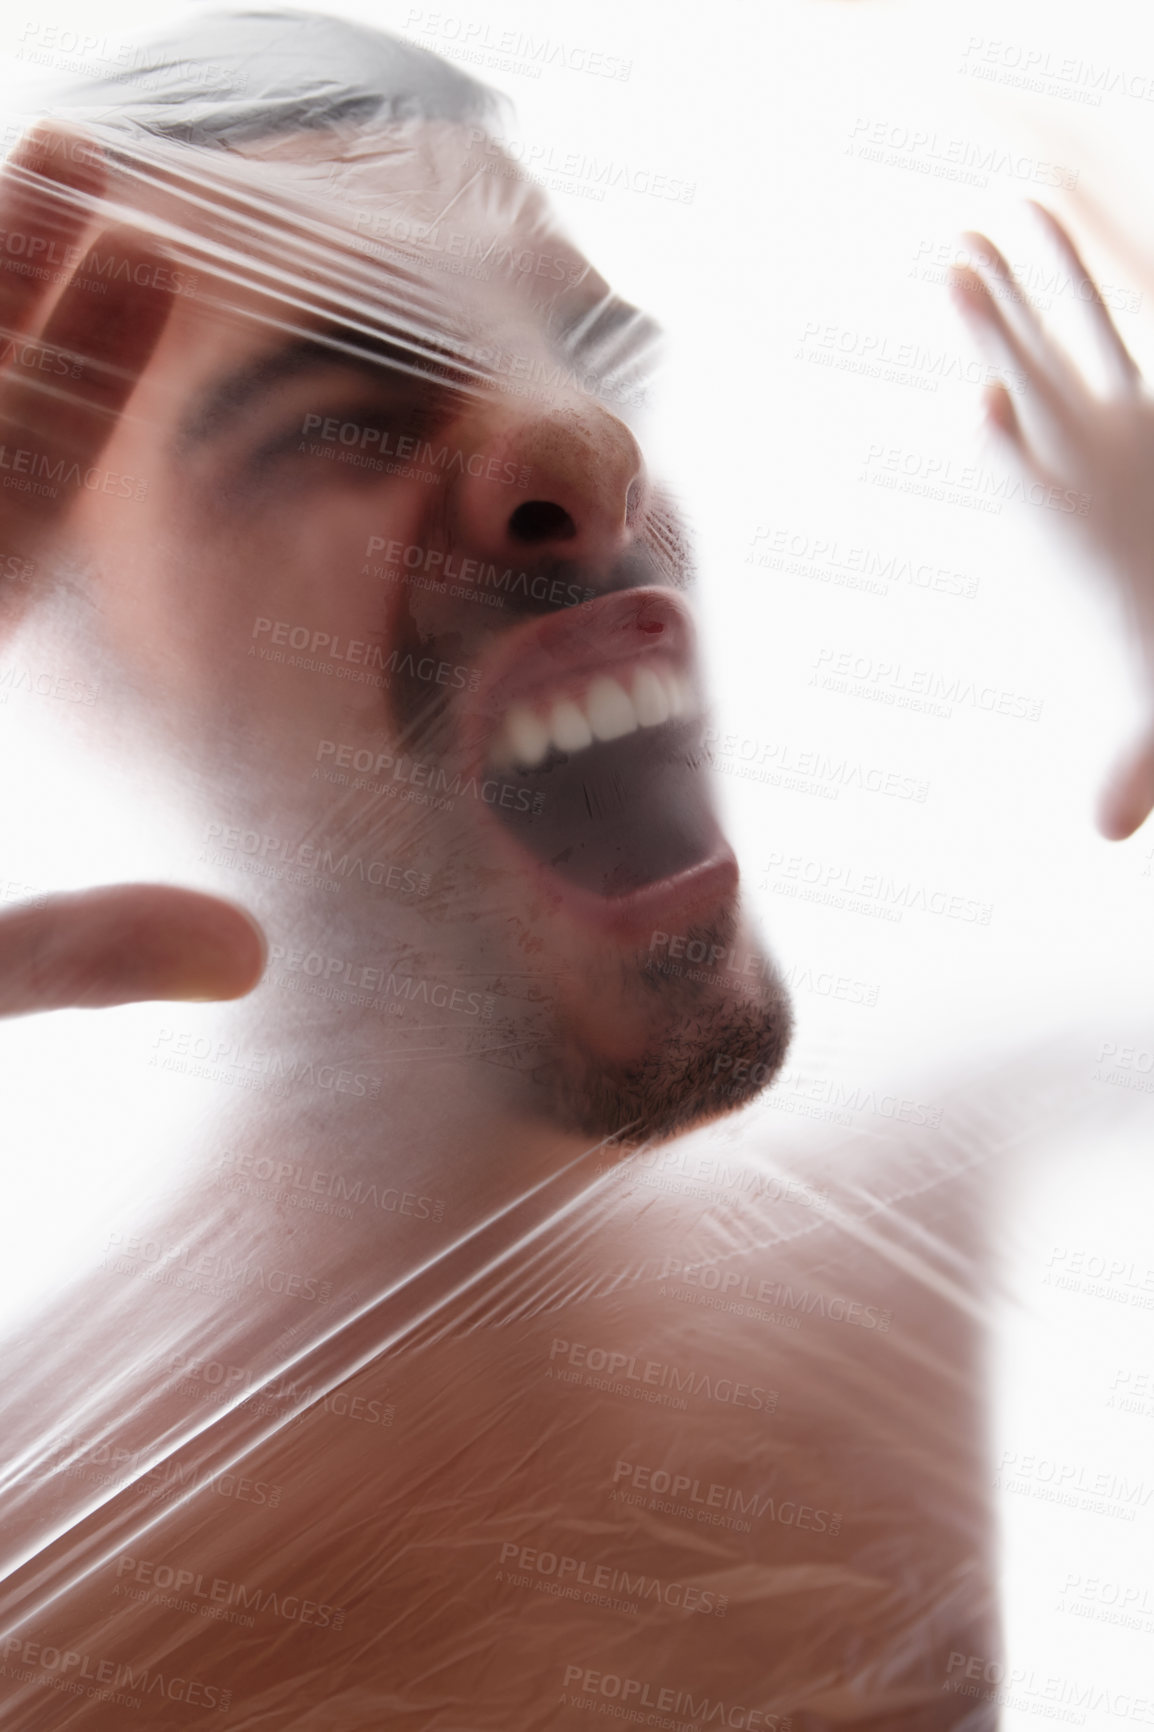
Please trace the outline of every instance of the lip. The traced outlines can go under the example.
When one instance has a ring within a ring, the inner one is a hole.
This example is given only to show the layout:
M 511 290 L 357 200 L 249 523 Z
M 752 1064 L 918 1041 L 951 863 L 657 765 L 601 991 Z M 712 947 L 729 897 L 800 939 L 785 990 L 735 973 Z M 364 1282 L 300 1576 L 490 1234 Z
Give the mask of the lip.
M 481 807 L 482 819 L 493 850 L 551 909 L 606 937 L 625 943 L 649 942 L 654 930 L 676 919 L 684 924 L 709 918 L 737 896 L 740 874 L 735 855 L 714 820 L 715 840 L 706 857 L 686 870 L 618 896 L 601 896 L 572 884 L 520 845 L 486 807 Z
M 481 667 L 478 686 L 468 700 L 463 719 L 463 747 L 472 772 L 478 775 L 487 765 L 486 753 L 495 728 L 513 704 L 558 699 L 580 689 L 592 675 L 609 673 L 621 665 L 639 666 L 645 657 L 656 656 L 684 671 L 693 669 L 693 621 L 686 604 L 669 590 L 649 586 L 608 594 L 579 606 L 526 623 L 495 644 Z
M 635 943 L 652 937 L 653 931 L 675 917 L 684 924 L 708 917 L 736 896 L 740 877 L 736 858 L 718 829 L 716 847 L 707 858 L 685 871 L 617 897 L 604 897 L 576 888 L 508 839 L 502 838 L 511 852 L 515 849 L 518 869 L 530 868 L 537 891 L 556 908 L 604 936 Z M 500 834 L 499 821 L 489 817 L 489 825 Z
M 656 656 L 692 674 L 695 660 L 693 619 L 685 601 L 667 589 L 649 586 L 609 594 L 566 611 L 526 623 L 493 646 L 482 666 L 479 684 L 462 708 L 462 745 L 472 773 L 480 777 L 488 769 L 487 751 L 495 729 L 513 703 L 562 697 L 594 676 L 625 664 L 636 667 L 646 656 Z M 683 922 L 707 918 L 736 896 L 739 880 L 737 861 L 714 818 L 712 842 L 704 858 L 685 870 L 617 896 L 601 896 L 570 883 L 520 845 L 495 815 L 482 807 L 486 831 L 494 849 L 551 908 L 619 943 L 643 940 L 674 917 Z

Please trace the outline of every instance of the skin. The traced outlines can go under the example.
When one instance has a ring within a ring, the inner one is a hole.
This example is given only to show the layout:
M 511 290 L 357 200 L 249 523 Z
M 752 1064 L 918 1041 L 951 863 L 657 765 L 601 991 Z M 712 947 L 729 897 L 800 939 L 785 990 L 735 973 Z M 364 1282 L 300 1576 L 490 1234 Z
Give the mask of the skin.
M 230 999 L 248 993 L 264 969 L 264 938 L 249 914 L 223 900 L 161 886 L 124 886 L 44 899 L 43 905 L 6 911 L 0 922 L 0 1016 L 71 1007 L 104 1007 L 143 998 Z M 15 437 L 86 467 L 99 459 L 140 370 L 153 352 L 168 309 L 153 296 L 132 296 L 131 321 L 99 323 L 90 309 L 63 296 L 54 307 L 37 280 L 6 271 L 0 274 L 0 325 L 11 338 L 0 382 L 0 424 Z M 0 223 L 7 230 L 47 233 L 64 246 L 78 244 L 88 224 L 83 202 L 100 191 L 102 172 L 91 151 L 73 136 L 45 130 L 31 135 L 13 155 L 0 184 Z M 62 533 L 61 510 L 17 494 L 4 500 L 3 535 L 13 554 L 7 570 L 50 563 Z M 58 407 L 14 361 L 16 344 L 38 330 L 44 345 L 61 350 L 81 349 L 89 362 L 71 394 L 67 425 L 62 425 Z M 0 587 L 0 631 L 11 637 L 28 605 L 27 591 L 10 581 Z M 125 231 L 113 241 L 134 261 L 143 255 L 137 238 Z
M 282 1206 L 265 1191 L 210 1191 L 208 1165 L 152 1231 L 191 1258 L 263 1258 L 333 1284 L 331 1305 L 284 1311 L 215 1279 L 142 1283 L 139 1256 L 108 1257 L 7 1363 L 26 1401 L 30 1469 L 8 1505 L 4 1540 L 34 1607 L 20 1638 L 204 1680 L 216 1699 L 147 1702 L 149 1727 L 229 1724 L 218 1698 L 231 1690 L 235 1724 L 320 1732 L 406 1723 L 426 1732 L 517 1732 L 588 1725 L 587 1672 L 723 1699 L 747 1728 L 858 1726 L 913 1732 L 977 1723 L 973 1701 L 948 1691 L 955 1654 L 992 1656 L 985 1449 L 974 1419 L 979 1371 L 961 1266 L 980 1284 L 974 1172 L 928 1185 L 907 1148 L 844 1169 L 821 1206 L 767 1189 L 764 1162 L 733 1155 L 720 1206 L 648 1159 L 668 1132 L 740 1105 L 769 1078 L 784 1049 L 789 1011 L 733 889 L 668 923 L 762 965 L 743 992 L 724 967 L 702 981 L 648 971 L 648 944 L 589 929 L 523 871 L 465 800 L 448 813 L 371 797 L 313 776 L 321 740 L 454 764 L 441 704 L 248 654 L 265 616 L 479 665 L 525 619 L 365 571 L 370 536 L 478 550 L 511 562 L 571 558 L 595 588 L 637 580 L 631 550 L 661 588 L 680 591 L 690 576 L 684 535 L 646 467 L 626 404 L 564 383 L 525 394 L 499 374 L 449 402 L 437 438 L 529 469 L 523 490 L 371 475 L 299 452 L 253 470 L 252 454 L 317 413 L 355 421 L 379 403 L 380 383 L 342 370 L 278 384 L 206 445 L 181 440 L 190 406 L 283 341 L 284 299 L 269 295 L 260 236 L 243 231 L 243 193 L 256 179 L 280 216 L 268 263 L 296 280 L 312 321 L 350 300 L 365 264 L 355 212 L 432 219 L 451 201 L 460 231 L 480 239 L 516 221 L 525 246 L 571 264 L 565 285 L 423 273 L 441 300 L 433 331 L 456 351 L 477 333 L 544 367 L 558 296 L 578 290 L 599 306 L 607 293 L 524 185 L 472 176 L 460 130 L 440 125 L 345 141 L 325 248 L 294 217 L 294 201 L 333 183 L 334 140 L 299 137 L 249 149 L 260 163 L 199 162 L 195 186 L 213 185 L 212 211 L 195 216 L 185 158 L 158 150 L 132 194 L 143 225 L 180 224 L 176 263 L 196 270 L 198 289 L 143 320 L 156 292 L 130 296 L 120 326 L 118 420 L 100 419 L 100 463 L 149 483 L 143 500 L 86 492 L 66 525 L 85 562 L 41 609 L 62 655 L 114 677 L 95 743 L 124 738 L 183 789 L 207 788 L 200 816 L 290 841 L 320 835 L 430 875 L 428 896 L 406 898 L 348 882 L 328 900 L 253 878 L 251 896 L 272 944 L 490 991 L 497 1026 L 407 1015 L 393 1023 L 278 986 L 281 962 L 242 1010 L 258 1033 L 386 1079 L 381 1100 L 305 1093 L 212 1124 L 221 1148 L 448 1197 L 443 1224 L 362 1210 L 346 1223 Z M 207 1619 L 152 1595 L 136 1572 L 143 1559 L 344 1608 L 340 1627 L 261 1613 L 253 1626 Z M 657 1602 L 643 1611 L 540 1592 L 524 1547 L 727 1595 L 725 1617 Z M 610 1495 L 622 1460 L 772 1497 L 791 1511 L 739 1530 Z M 684 1265 L 852 1301 L 857 1322 L 812 1317 L 801 1327 L 697 1302 L 712 1283 L 677 1278 Z M 709 1376 L 711 1391 L 672 1405 L 590 1381 L 578 1346 Z M 36 1685 L 38 1658 L 12 1683 L 27 1727 L 123 1728 L 124 1706 Z M 517 497 L 555 501 L 577 534 L 526 548 L 507 539 Z M 228 1361 L 245 1393 L 302 1384 L 228 1410 L 172 1343 Z M 157 1498 L 156 1441 L 168 1469 L 283 1490 Z M 917 1255 L 857 1219 L 876 1194 L 902 1196 Z M 92 1458 L 99 1437 L 138 1463 L 119 1486 Z M 337 1417 L 317 1391 L 384 1413 L 394 1424 Z
M 1154 695 L 1154 566 L 1150 550 L 1154 535 L 1148 479 L 1154 452 L 1154 406 L 1139 369 L 1117 331 L 1113 319 L 1070 234 L 1054 214 L 1036 203 L 1033 208 L 1072 279 L 1084 287 L 1081 299 L 1089 336 L 1101 361 L 1104 383 L 1097 390 L 1045 327 L 1000 250 L 983 234 L 964 237 L 982 263 L 982 269 L 956 269 L 951 284 L 960 312 L 994 361 L 1020 370 L 1029 389 L 1020 413 L 1005 385 L 992 386 L 987 402 L 989 421 L 1011 459 L 1035 480 L 1090 495 L 1089 511 L 1076 527 L 1106 592 L 1120 612 L 1128 640 L 1138 654 L 1146 689 Z M 1099 796 L 1098 827 L 1107 839 L 1124 840 L 1135 832 L 1154 809 L 1154 723 L 1152 719 L 1119 757 Z
M 743 915 L 735 877 L 680 898 L 628 933 L 590 927 L 513 850 L 477 800 L 459 799 L 450 813 L 335 790 L 316 767 L 324 749 L 391 763 L 405 757 L 466 778 L 470 768 L 451 685 L 476 680 L 539 613 L 508 598 L 496 610 L 366 563 L 372 538 L 567 578 L 586 597 L 643 584 L 683 592 L 691 577 L 686 541 L 671 505 L 649 475 L 628 413 L 571 377 L 526 389 L 520 380 L 557 372 L 559 324 L 620 317 L 619 304 L 556 228 L 540 196 L 523 181 L 476 172 L 468 130 L 441 121 L 343 140 L 303 135 L 249 147 L 260 162 L 212 161 L 209 208 L 183 154 L 161 146 L 124 188 L 146 222 L 179 230 L 178 266 L 194 264 L 198 289 L 155 311 L 147 353 L 117 355 L 118 374 L 137 373 L 127 412 L 102 430 L 101 462 L 112 475 L 142 478 L 142 499 L 87 489 L 68 515 L 67 532 L 83 556 L 74 665 L 98 663 L 116 696 L 97 724 L 213 790 L 209 811 L 226 825 L 287 838 L 323 837 L 373 848 L 433 881 L 429 905 L 348 890 L 325 914 L 324 952 L 386 968 L 413 955 L 427 977 L 496 994 L 517 1078 L 472 1065 L 467 1092 L 470 1115 L 496 1112 L 570 1135 L 574 1154 L 589 1137 L 666 1135 L 740 1104 L 767 1081 L 782 1060 L 791 1022 L 787 1000 Z M 221 391 L 336 319 L 381 319 L 382 306 L 422 347 L 448 351 L 448 378 L 311 360 L 222 407 Z M 385 427 L 393 439 L 415 427 L 474 469 L 388 473 L 332 461 L 300 437 L 310 421 Z M 547 264 L 546 274 L 498 268 L 485 280 L 444 274 L 420 243 L 390 267 L 363 237 L 397 221 L 431 224 L 449 207 L 455 235 L 475 248 L 512 243 Z M 440 668 L 445 679 L 338 680 L 269 650 L 277 622 Z M 654 977 L 650 959 L 657 928 L 693 935 L 752 964 L 756 991 L 736 991 L 730 978 Z M 277 940 L 309 946 L 320 910 L 277 905 Z M 255 176 L 278 215 L 270 232 L 250 232 L 245 204 Z M 525 501 L 547 502 L 560 527 L 515 534 L 515 512 Z M 347 1041 L 355 1018 L 314 1009 L 312 1039 Z M 337 171 L 340 189 L 318 247 L 315 190 Z M 472 365 L 478 342 L 515 358 L 511 375 Z M 289 300 L 267 294 L 269 271 L 293 282 Z M 583 370 L 607 360 L 586 335 Z M 236 750 L 237 739 L 261 741 L 257 758 Z M 128 307 L 120 330 L 139 332 L 141 320 Z M 537 982 L 530 1010 L 517 981 Z

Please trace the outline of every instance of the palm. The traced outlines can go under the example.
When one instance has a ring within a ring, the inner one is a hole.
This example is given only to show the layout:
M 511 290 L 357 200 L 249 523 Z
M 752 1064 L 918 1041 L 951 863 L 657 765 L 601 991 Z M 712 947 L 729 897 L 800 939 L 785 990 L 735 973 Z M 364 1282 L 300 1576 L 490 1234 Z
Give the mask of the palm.
M 86 258 L 53 302 L 51 284 L 23 269 L 15 250 L 0 266 L 0 439 L 26 468 L 34 461 L 66 479 L 54 488 L 5 491 L 0 523 L 5 572 L 31 574 L 31 582 L 0 581 L 0 632 L 9 630 L 51 585 L 56 544 L 78 488 L 67 477 L 86 474 L 101 452 L 162 331 L 169 309 L 168 296 L 148 285 L 151 273 L 127 273 L 99 299 L 90 292 Z M 243 911 L 214 897 L 172 887 L 128 885 L 45 899 L 0 916 L 0 1016 L 72 1006 L 102 1006 L 149 998 L 232 998 L 251 990 L 264 968 L 263 936 Z M 45 128 L 23 140 L 0 177 L 0 231 L 25 237 L 29 256 L 48 256 L 48 243 L 56 243 L 58 257 L 83 240 L 105 180 L 98 153 L 70 132 Z M 145 237 L 123 228 L 97 237 L 131 265 L 151 258 Z
M 994 361 L 1017 374 L 1027 388 L 1017 401 L 1003 383 L 992 387 L 987 403 L 990 419 L 1031 479 L 1057 490 L 1086 544 L 1110 581 L 1146 667 L 1154 716 L 1154 424 L 1154 404 L 1098 290 L 1063 225 L 1043 207 L 1035 206 L 1071 274 L 1082 286 L 1090 334 L 1103 363 L 1104 387 L 1097 391 L 1044 326 L 1002 254 L 984 235 L 967 236 L 991 280 L 969 267 L 954 271 L 951 283 L 962 311 Z M 1124 756 L 1102 794 L 1099 825 L 1106 835 L 1121 839 L 1133 833 L 1154 808 L 1154 719 L 1139 742 Z

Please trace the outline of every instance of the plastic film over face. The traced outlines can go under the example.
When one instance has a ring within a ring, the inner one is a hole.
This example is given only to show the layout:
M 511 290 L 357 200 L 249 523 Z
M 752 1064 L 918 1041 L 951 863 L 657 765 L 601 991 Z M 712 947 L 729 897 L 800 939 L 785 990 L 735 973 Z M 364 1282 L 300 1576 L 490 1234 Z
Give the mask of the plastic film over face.
M 303 13 L 199 16 L 113 73 L 59 90 L 13 134 L 0 188 L 2 630 L 63 798 L 100 815 L 74 879 L 28 840 L 12 869 L 31 893 L 143 877 L 245 909 L 264 931 L 263 974 L 254 991 L 137 992 L 108 1049 L 109 1122 L 85 1126 L 86 1162 L 69 1166 L 45 1101 L 48 1185 L 77 1185 L 65 1256 L 6 1319 L 5 1366 L 18 1393 L 6 1421 L 0 1676 L 15 1726 L 38 1732 L 237 1726 L 297 1732 L 577 1732 L 601 1718 L 680 1731 L 992 1728 L 1002 1661 L 992 1587 L 992 1465 L 980 1407 L 988 1165 L 1028 1113 L 1029 1085 L 981 1108 L 959 1087 L 952 1140 L 896 1096 L 854 1157 L 829 1138 L 799 1158 L 729 1137 L 725 1121 L 782 1075 L 794 1022 L 788 986 L 750 911 L 710 777 L 710 720 L 697 646 L 692 542 L 677 502 L 646 463 L 646 401 L 658 332 L 585 258 L 501 136 L 497 100 L 446 62 L 402 40 Z

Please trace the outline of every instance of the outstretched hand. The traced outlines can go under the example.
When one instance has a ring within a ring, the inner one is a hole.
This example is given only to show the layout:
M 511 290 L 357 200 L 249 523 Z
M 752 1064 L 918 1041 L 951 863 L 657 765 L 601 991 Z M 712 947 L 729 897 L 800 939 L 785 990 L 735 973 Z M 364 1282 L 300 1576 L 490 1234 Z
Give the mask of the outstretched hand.
M 1097 822 L 1103 834 L 1115 840 L 1131 836 L 1154 809 L 1154 401 L 1071 237 L 1051 211 L 1033 205 L 1080 291 L 1092 339 L 1101 358 L 1104 386 L 1096 391 L 1060 344 L 1048 332 L 1001 252 L 983 234 L 966 235 L 979 267 L 957 267 L 950 282 L 959 307 L 993 361 L 1023 376 L 1027 389 L 1016 401 L 1004 384 L 993 385 L 986 398 L 989 420 L 1014 458 L 1031 477 L 1047 486 L 1087 495 L 1086 514 L 1076 520 L 1108 574 L 1144 660 L 1149 686 L 1150 721 L 1138 741 L 1121 756 L 1100 797 Z

